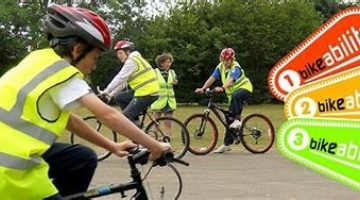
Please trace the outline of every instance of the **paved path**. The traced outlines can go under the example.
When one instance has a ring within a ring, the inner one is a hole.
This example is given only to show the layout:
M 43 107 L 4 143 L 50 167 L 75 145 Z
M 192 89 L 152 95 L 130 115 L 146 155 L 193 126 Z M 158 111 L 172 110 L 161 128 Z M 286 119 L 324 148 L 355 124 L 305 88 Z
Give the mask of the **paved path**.
M 283 157 L 275 150 L 259 155 L 255 155 L 239 149 L 235 150 L 224 154 L 217 154 L 211 153 L 205 156 L 194 156 L 188 152 L 183 159 L 190 163 L 190 167 L 183 167 L 176 164 L 182 176 L 184 182 L 183 191 L 180 199 L 185 200 L 293 200 L 360 200 L 360 192 L 334 181 L 300 165 L 292 162 Z M 106 160 L 101 162 L 93 181 L 92 187 L 113 183 L 117 181 L 127 179 L 129 172 L 126 165 L 127 161 L 112 156 Z M 101 199 L 121 199 L 116 196 L 109 196 Z

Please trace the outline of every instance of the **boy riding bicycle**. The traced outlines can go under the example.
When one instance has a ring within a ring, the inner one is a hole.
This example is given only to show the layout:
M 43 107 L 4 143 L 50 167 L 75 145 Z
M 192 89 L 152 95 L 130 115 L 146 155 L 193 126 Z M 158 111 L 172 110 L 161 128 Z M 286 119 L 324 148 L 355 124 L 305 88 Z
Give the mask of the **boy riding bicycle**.
M 214 70 L 212 74 L 204 84 L 201 88 L 197 88 L 194 93 L 203 93 L 205 89 L 209 87 L 217 80 L 221 80 L 223 86 L 219 87 L 215 87 L 215 92 L 225 92 L 227 96 L 229 104 L 230 117 L 228 123 L 230 128 L 236 129 L 241 127 L 241 123 L 238 119 L 241 115 L 243 108 L 243 103 L 251 96 L 253 89 L 252 83 L 250 81 L 245 75 L 244 71 L 236 60 L 235 57 L 235 51 L 231 48 L 224 48 L 220 54 L 220 62 Z M 230 145 L 234 143 L 234 139 L 230 131 L 226 130 L 224 139 L 223 143 L 214 153 L 221 153 L 231 150 Z
M 39 199 L 58 200 L 65 196 L 87 190 L 97 165 L 97 157 L 93 150 L 85 146 L 54 142 L 67 130 L 91 142 L 110 151 L 118 156 L 125 156 L 129 153 L 125 151 L 136 146 L 133 142 L 117 143 L 108 139 L 94 130 L 72 111 L 80 107 L 84 107 L 103 123 L 110 128 L 150 150 L 154 158 L 159 157 L 170 148 L 170 144 L 160 143 L 150 137 L 132 123 L 118 111 L 102 102 L 96 95 L 92 93 L 89 86 L 84 80 L 84 76 L 90 74 L 103 52 L 111 49 L 111 35 L 109 27 L 103 19 L 95 13 L 87 9 L 64 6 L 53 4 L 47 9 L 48 13 L 42 20 L 42 28 L 50 43 L 50 48 L 41 49 L 31 52 L 17 65 L 4 74 L 0 79 L 0 89 L 2 97 L 0 101 L 0 194 L 1 200 L 26 199 Z

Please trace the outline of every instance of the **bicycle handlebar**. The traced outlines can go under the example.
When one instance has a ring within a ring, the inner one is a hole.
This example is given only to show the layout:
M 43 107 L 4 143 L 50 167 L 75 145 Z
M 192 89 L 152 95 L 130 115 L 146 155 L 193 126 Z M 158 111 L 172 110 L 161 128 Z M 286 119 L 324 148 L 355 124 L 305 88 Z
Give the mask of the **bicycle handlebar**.
M 115 193 L 120 193 L 122 198 L 126 198 L 125 191 L 132 190 L 136 189 L 137 191 L 133 197 L 136 197 L 133 199 L 148 199 L 146 192 L 142 184 L 142 179 L 136 165 L 137 164 L 145 165 L 149 160 L 150 155 L 150 151 L 144 148 L 138 147 L 127 151 L 129 152 L 128 158 L 129 164 L 131 168 L 131 176 L 133 180 L 127 183 L 113 184 L 92 189 L 85 192 L 82 192 L 65 197 L 63 198 L 67 200 L 74 199 L 85 199 L 99 197 Z M 153 167 L 157 165 L 160 166 L 165 166 L 173 162 L 177 162 L 184 165 L 188 166 L 190 164 L 186 162 L 175 158 L 174 159 L 174 154 L 170 151 L 166 151 L 159 158 L 155 160 L 152 166 Z M 172 168 L 174 170 L 176 169 Z
M 130 155 L 128 157 L 130 165 L 133 164 L 138 164 L 145 165 L 148 161 L 150 156 L 150 152 L 148 149 L 144 148 L 138 148 L 137 146 L 137 148 L 129 150 Z M 165 151 L 159 158 L 153 161 L 155 167 L 156 166 L 164 166 L 170 163 L 176 162 L 177 163 L 187 166 L 190 164 L 182 160 L 178 159 L 174 157 L 174 153 L 170 151 Z
M 206 88 L 204 92 L 206 94 L 204 95 L 210 96 L 214 95 L 216 93 L 214 88 L 210 89 L 211 88 Z

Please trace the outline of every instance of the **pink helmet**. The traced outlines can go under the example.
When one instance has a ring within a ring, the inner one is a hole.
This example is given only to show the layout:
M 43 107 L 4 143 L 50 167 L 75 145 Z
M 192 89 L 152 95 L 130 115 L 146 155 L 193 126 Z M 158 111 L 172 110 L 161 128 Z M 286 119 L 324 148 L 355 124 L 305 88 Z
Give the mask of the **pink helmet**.
M 111 49 L 111 35 L 110 30 L 108 26 L 104 20 L 98 15 L 92 11 L 84 8 L 79 8 L 57 5 L 51 5 L 48 9 L 48 13 L 42 21 L 43 32 L 49 35 L 54 38 L 64 38 L 74 36 L 76 36 L 83 39 L 91 45 L 99 48 L 105 51 Z
M 224 59 L 225 60 L 229 60 L 234 58 L 235 56 L 235 51 L 231 48 L 225 48 L 221 51 L 220 56 L 220 57 Z
M 120 50 L 128 49 L 130 50 L 134 50 L 135 48 L 135 47 L 134 43 L 128 40 L 121 40 L 119 41 L 115 44 L 114 49 L 115 51 Z

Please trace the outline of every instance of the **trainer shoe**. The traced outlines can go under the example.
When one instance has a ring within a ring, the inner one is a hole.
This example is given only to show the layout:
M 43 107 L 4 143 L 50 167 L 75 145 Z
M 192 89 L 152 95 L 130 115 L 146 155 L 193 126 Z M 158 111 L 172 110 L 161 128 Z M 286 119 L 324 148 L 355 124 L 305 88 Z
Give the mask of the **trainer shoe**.
M 229 128 L 236 129 L 240 129 L 241 125 L 241 122 L 238 120 L 236 120 L 230 124 L 229 127 Z
M 231 150 L 230 146 L 225 145 L 221 145 L 218 149 L 213 152 L 216 153 L 224 153 L 226 151 L 231 151 Z

